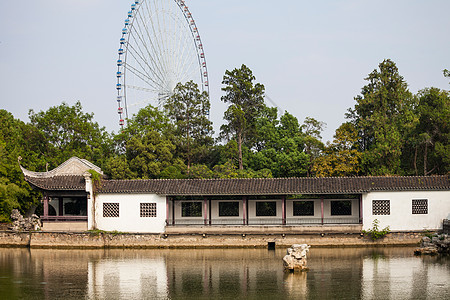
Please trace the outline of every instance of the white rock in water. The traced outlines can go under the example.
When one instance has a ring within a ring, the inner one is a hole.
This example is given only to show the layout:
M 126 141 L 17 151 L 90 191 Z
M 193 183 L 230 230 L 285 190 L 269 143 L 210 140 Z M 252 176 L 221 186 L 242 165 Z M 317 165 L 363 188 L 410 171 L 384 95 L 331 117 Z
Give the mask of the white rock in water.
M 310 246 L 306 244 L 295 244 L 288 248 L 287 251 L 287 255 L 283 257 L 283 262 L 285 269 L 289 270 L 294 271 L 298 270 L 299 271 L 307 270 L 306 264 L 307 260 L 306 256 L 309 251 Z

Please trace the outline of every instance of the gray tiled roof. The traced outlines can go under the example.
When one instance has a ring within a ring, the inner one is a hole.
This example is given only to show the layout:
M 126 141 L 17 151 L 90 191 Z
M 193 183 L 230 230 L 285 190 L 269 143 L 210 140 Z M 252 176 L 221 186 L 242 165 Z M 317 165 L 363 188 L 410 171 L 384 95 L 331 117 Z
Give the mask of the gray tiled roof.
M 175 196 L 180 195 L 266 195 L 299 194 L 354 194 L 375 191 L 425 190 L 450 190 L 449 176 L 421 176 L 417 177 L 340 177 L 318 178 L 280 178 L 258 179 L 168 179 L 134 180 L 102 180 L 101 187 L 98 192 L 103 194 L 112 193 L 150 193 Z M 47 178 L 24 177 L 31 184 L 42 190 L 52 190 L 85 191 L 85 180 L 83 176 L 71 176 L 66 175 Z
M 25 176 L 25 180 L 34 186 L 42 190 L 55 191 L 85 191 L 86 186 L 84 176 L 74 175 L 60 175 L 62 176 L 44 177 L 37 177 Z
M 290 194 L 341 194 L 362 193 L 372 191 L 428 190 L 450 190 L 450 185 L 449 176 L 427 176 L 425 177 L 344 177 L 322 178 L 284 178 L 262 179 L 208 179 L 204 180 L 194 179 L 166 179 L 144 180 L 104 180 L 98 193 L 153 193 L 163 195 L 263 195 Z

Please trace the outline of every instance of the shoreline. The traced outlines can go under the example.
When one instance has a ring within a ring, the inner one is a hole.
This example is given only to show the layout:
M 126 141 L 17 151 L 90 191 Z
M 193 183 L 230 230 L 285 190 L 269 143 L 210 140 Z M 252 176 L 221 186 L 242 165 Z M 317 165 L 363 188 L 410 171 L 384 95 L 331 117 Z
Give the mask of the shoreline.
M 289 247 L 295 244 L 307 244 L 315 248 L 352 248 L 385 247 L 418 246 L 424 234 L 423 232 L 391 232 L 381 239 L 373 242 L 369 237 L 356 233 L 322 233 L 268 234 L 243 233 L 239 234 L 231 233 L 219 234 L 189 233 L 154 234 L 138 233 L 103 232 L 50 232 L 44 231 L 24 232 L 0 231 L 0 248 L 64 249 L 165 249 L 179 248 L 183 249 L 258 248 L 268 248 Z

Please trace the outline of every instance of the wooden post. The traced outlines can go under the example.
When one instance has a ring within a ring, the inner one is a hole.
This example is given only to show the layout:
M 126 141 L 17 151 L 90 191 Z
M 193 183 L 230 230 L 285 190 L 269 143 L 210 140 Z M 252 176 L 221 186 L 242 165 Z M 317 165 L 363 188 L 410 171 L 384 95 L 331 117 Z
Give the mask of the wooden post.
M 325 199 L 321 198 L 321 223 L 323 226 L 324 222 L 324 200 Z
M 169 216 L 170 212 L 169 207 L 169 202 L 170 200 L 168 196 L 166 196 L 166 225 L 169 225 Z
M 172 225 L 175 225 L 175 198 L 172 198 Z
M 43 196 L 45 197 L 41 199 L 44 200 L 44 218 L 47 218 L 48 216 L 48 196 L 46 195 Z
M 286 196 L 283 196 L 282 199 L 282 225 L 286 225 Z
M 359 223 L 362 224 L 363 222 L 363 213 L 362 208 L 363 210 L 362 204 L 363 206 L 362 199 L 362 194 L 360 194 L 359 197 Z
M 204 197 L 204 202 L 203 200 L 204 204 L 204 225 L 207 225 L 208 221 L 207 208 L 207 199 L 208 198 Z
M 212 202 L 211 199 L 208 199 L 209 213 L 209 225 L 212 225 L 212 204 L 211 206 Z
M 245 195 L 242 199 L 243 203 L 243 225 L 247 225 L 248 220 L 247 219 L 247 198 Z

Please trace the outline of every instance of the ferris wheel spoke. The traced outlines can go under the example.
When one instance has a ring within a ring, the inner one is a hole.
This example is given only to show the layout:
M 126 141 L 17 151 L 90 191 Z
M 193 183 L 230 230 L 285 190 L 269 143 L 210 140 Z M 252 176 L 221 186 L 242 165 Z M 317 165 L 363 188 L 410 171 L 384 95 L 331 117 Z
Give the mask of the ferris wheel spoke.
M 134 51 L 129 51 L 129 53 L 134 59 L 134 60 L 139 66 L 144 73 L 150 78 L 153 77 L 149 74 L 148 70 L 158 78 L 154 78 L 163 81 L 163 78 L 160 77 L 161 73 L 155 70 L 149 65 L 147 60 L 138 52 L 133 50 Z M 125 65 L 133 65 L 131 64 L 133 63 L 129 62 Z M 131 46 L 130 49 L 134 49 Z
M 164 71 L 159 68 L 157 68 L 158 65 L 156 61 L 154 61 L 153 56 L 155 55 L 151 55 L 151 53 L 147 51 L 146 54 L 139 46 L 137 50 L 131 45 L 130 44 L 130 49 L 134 50 L 129 52 L 133 57 L 135 61 L 137 61 L 141 68 L 145 71 L 149 70 L 150 71 L 162 82 L 164 81 Z M 147 67 L 147 68 L 144 66 L 139 62 L 143 62 Z M 153 65 L 149 65 L 149 61 L 150 59 L 150 63 Z M 135 56 L 137 55 L 138 57 Z
M 194 58 L 189 59 L 188 54 L 187 47 L 183 47 L 181 52 L 179 56 L 180 58 L 177 63 L 177 65 L 176 69 L 181 71 L 182 72 L 188 68 L 186 67 L 188 63 L 191 65 L 192 65 L 192 61 Z M 180 77 L 182 77 L 181 75 Z
M 162 84 L 152 79 L 150 75 L 143 73 L 136 68 L 130 65 L 128 65 L 128 70 L 134 74 L 136 76 L 142 81 L 155 88 L 155 89 L 160 88 L 161 88 Z
M 156 49 L 151 38 L 150 39 L 150 34 L 148 32 L 147 28 L 143 28 L 145 29 L 145 34 L 142 30 L 140 23 L 138 21 L 137 25 L 138 33 L 136 34 L 139 41 L 137 41 L 135 36 L 133 34 L 133 39 L 134 39 L 137 45 L 141 45 L 145 48 L 145 52 L 139 47 L 141 52 L 144 53 L 144 52 L 148 55 L 143 55 L 150 60 L 152 65 L 155 70 L 157 69 L 159 74 L 164 74 L 164 71 L 162 62 L 157 54 L 160 50 Z M 150 45 L 152 49 L 149 49 L 147 45 L 147 40 Z M 144 27 L 146 27 L 145 25 L 144 23 Z
M 184 84 L 191 80 L 199 86 L 202 91 L 208 90 L 206 60 L 204 59 L 203 48 L 194 20 L 184 1 L 180 0 L 143 0 L 141 1 L 133 1 L 122 31 L 122 37 L 120 41 L 119 58 L 117 62 L 117 97 L 120 119 L 119 124 L 123 127 L 129 114 L 134 114 L 140 105 L 152 101 L 157 101 L 160 106 L 172 95 L 176 84 L 180 83 Z
M 169 70 L 168 65 L 166 60 L 167 56 L 165 55 L 166 53 L 166 47 L 164 44 L 164 37 L 163 39 L 164 34 L 162 31 L 160 21 L 161 9 L 157 6 L 158 1 L 154 1 L 154 12 L 152 15 L 150 12 L 150 8 L 148 4 L 147 6 L 148 12 L 152 17 L 153 18 L 149 18 L 149 21 L 152 26 L 152 28 L 156 42 L 159 47 L 159 54 L 162 55 L 161 60 L 165 70 Z
M 153 20 L 153 16 L 157 13 L 151 11 L 148 2 L 145 2 L 145 9 L 139 12 L 142 14 L 141 20 L 142 18 L 142 25 L 145 30 L 144 34 L 141 27 L 140 28 L 142 34 L 149 43 L 158 62 L 159 67 L 163 70 L 167 69 L 159 54 L 157 53 L 162 53 L 163 49 L 160 44 L 159 39 L 155 38 L 158 34 L 154 27 Z M 147 23 L 143 21 L 147 20 L 151 25 L 152 29 L 150 33 Z M 144 43 L 145 48 L 147 43 Z

